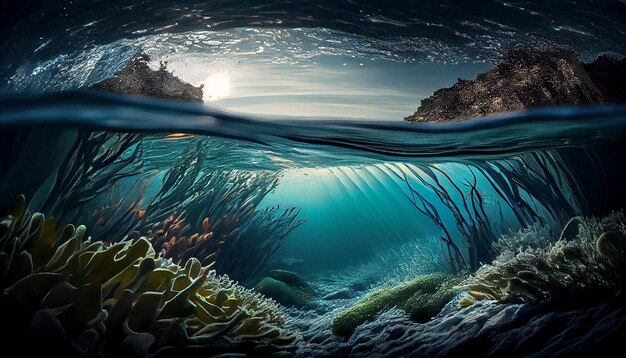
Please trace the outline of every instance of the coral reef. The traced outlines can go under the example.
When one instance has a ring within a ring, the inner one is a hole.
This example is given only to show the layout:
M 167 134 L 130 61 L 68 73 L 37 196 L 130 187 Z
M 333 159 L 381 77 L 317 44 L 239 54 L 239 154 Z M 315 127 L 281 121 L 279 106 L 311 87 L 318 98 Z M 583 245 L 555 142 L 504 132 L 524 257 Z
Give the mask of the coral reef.
M 626 59 L 619 60 L 603 56 L 589 64 L 582 64 L 573 49 L 561 46 L 537 48 L 520 48 L 512 49 L 495 68 L 483 74 L 479 74 L 475 80 L 460 80 L 451 87 L 438 90 L 430 97 L 423 100 L 415 113 L 404 120 L 411 122 L 452 122 L 472 118 L 483 117 L 496 113 L 516 111 L 528 108 L 552 105 L 578 105 L 626 101 L 623 89 L 626 78 Z
M 129 95 L 135 95 L 180 101 L 203 102 L 203 94 L 202 87 L 196 87 L 179 79 L 167 70 L 165 63 L 161 63 L 159 70 L 153 70 L 149 68 L 148 63 L 151 60 L 145 55 L 141 55 L 132 60 L 113 77 L 92 85 L 89 88 L 94 90 Z
M 274 302 L 238 285 L 192 258 L 181 267 L 157 256 L 146 238 L 131 239 L 109 244 L 88 239 L 86 227 L 69 225 L 59 229 L 55 220 L 38 213 L 27 214 L 25 199 L 21 195 L 0 222 L 0 271 L 2 295 L 0 306 L 7 341 L 31 353 L 55 353 L 76 356 L 124 355 L 131 356 L 190 354 L 198 356 L 243 353 L 279 354 L 293 351 L 293 337 L 283 330 L 284 321 L 278 307 Z
M 455 294 L 453 287 L 461 281 L 459 277 L 440 274 L 432 274 L 419 277 L 410 282 L 398 286 L 381 289 L 367 295 L 350 308 L 336 315 L 332 321 L 332 330 L 336 335 L 345 336 L 350 336 L 356 327 L 365 322 L 374 319 L 381 311 L 394 307 L 400 308 L 408 313 L 412 320 L 419 322 L 425 322 L 437 314 Z
M 613 296 L 616 292 L 625 288 L 626 280 L 626 220 L 622 213 L 614 213 L 602 219 L 576 219 L 567 224 L 560 236 L 561 240 L 553 240 L 550 244 L 540 247 L 527 246 L 527 237 L 533 235 L 533 231 L 521 231 L 512 237 L 505 237 L 500 241 L 507 241 L 502 246 L 508 249 L 490 265 L 485 265 L 460 286 L 477 300 L 489 299 L 507 303 L 536 303 L 583 304 L 601 301 Z M 521 247 L 517 250 L 512 249 L 511 245 L 517 241 Z M 574 230 L 571 226 L 578 223 L 577 235 L 571 234 Z M 546 236 L 540 231 L 538 236 Z
M 528 249 L 535 250 L 548 247 L 555 242 L 553 231 L 550 227 L 537 223 L 520 229 L 516 232 L 510 231 L 506 234 L 502 235 L 493 245 L 494 251 L 498 253 L 497 260 L 503 262 L 510 261 L 518 254 Z M 566 228 L 570 227 L 571 220 L 566 226 Z M 564 229 L 562 233 L 567 233 L 569 230 Z
M 282 270 L 271 270 L 266 273 L 268 275 L 262 279 L 254 287 L 255 290 L 267 297 L 269 297 L 286 306 L 302 308 L 311 304 L 319 298 L 318 294 L 301 276 L 294 272 Z

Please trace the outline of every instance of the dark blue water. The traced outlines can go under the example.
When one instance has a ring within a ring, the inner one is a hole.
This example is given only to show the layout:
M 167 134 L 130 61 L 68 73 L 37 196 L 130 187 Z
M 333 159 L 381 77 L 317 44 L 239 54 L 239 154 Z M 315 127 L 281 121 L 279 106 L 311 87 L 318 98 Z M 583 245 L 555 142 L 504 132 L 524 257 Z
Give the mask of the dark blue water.
M 626 107 L 620 104 L 583 107 L 557 107 L 447 124 L 411 123 L 363 120 L 352 118 L 320 121 L 315 118 L 263 117 L 239 116 L 215 110 L 203 105 L 179 103 L 86 92 L 67 92 L 49 95 L 8 96 L 0 102 L 0 124 L 5 128 L 22 125 L 51 127 L 68 126 L 97 130 L 149 133 L 190 133 L 231 139 L 239 144 L 231 155 L 224 155 L 221 159 L 235 168 L 260 169 L 275 169 L 285 165 L 270 159 L 274 156 L 289 162 L 293 168 L 316 166 L 368 163 L 375 160 L 419 160 L 482 159 L 509 156 L 530 151 L 539 151 L 560 148 L 593 146 L 599 144 L 619 143 L 625 139 Z

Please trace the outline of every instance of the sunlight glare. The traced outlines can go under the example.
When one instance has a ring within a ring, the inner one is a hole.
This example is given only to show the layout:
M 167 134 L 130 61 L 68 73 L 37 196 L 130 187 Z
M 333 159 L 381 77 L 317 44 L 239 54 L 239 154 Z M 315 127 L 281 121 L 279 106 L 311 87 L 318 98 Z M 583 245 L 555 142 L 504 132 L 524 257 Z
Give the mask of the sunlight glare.
M 224 98 L 230 95 L 231 89 L 231 82 L 229 77 L 226 73 L 221 72 L 209 75 L 203 83 L 203 101 L 212 101 Z

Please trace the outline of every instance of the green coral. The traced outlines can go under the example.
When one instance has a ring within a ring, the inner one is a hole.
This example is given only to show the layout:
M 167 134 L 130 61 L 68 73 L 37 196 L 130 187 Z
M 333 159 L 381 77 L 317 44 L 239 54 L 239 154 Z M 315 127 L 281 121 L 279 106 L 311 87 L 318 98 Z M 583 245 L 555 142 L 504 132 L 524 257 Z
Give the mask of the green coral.
M 378 314 L 386 309 L 397 307 L 407 312 L 412 319 L 418 322 L 425 322 L 437 314 L 455 294 L 454 286 L 462 280 L 458 277 L 440 274 L 431 274 L 418 277 L 412 281 L 393 287 L 381 289 L 367 295 L 347 310 L 336 315 L 332 321 L 332 329 L 334 334 L 341 336 L 350 336 L 357 326 L 367 321 L 374 319 Z
M 55 221 L 38 213 L 26 215 L 24 197 L 19 197 L 8 214 L 0 219 L 0 288 L 3 294 L 0 300 L 0 313 L 7 341 L 29 351 L 93 356 L 192 353 L 204 355 L 209 354 L 261 352 L 267 354 L 293 351 L 293 336 L 285 334 L 283 319 L 276 303 L 219 276 L 209 267 L 203 267 L 197 259 L 190 259 L 182 266 L 169 264 L 156 254 L 145 238 L 108 244 L 86 238 L 86 227 L 69 225 L 59 230 Z
M 626 276 L 625 271 L 626 221 L 622 213 L 615 213 L 601 220 L 593 219 L 576 218 L 569 222 L 559 240 L 554 239 L 551 244 L 536 248 L 527 247 L 513 255 L 501 256 L 490 265 L 483 266 L 471 277 L 461 284 L 460 288 L 464 289 L 477 300 L 489 299 L 507 303 L 589 302 L 611 297 L 618 291 L 625 288 Z M 518 241 L 515 235 L 504 239 L 510 242 Z M 528 236 L 529 232 L 524 230 L 523 235 Z

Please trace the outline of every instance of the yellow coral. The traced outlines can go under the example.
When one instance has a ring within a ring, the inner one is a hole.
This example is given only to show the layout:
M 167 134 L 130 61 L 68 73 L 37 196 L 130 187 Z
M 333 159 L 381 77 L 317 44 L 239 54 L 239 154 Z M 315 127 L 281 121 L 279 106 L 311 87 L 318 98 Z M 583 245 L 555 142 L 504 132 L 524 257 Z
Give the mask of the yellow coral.
M 282 327 L 284 323 L 276 304 L 220 276 L 194 258 L 187 261 L 183 267 L 177 265 L 163 266 L 163 259 L 155 254 L 151 244 L 144 238 L 111 244 L 85 239 L 86 227 L 68 225 L 58 231 L 55 221 L 37 213 L 26 216 L 24 197 L 19 197 L 8 215 L 0 220 L 0 270 L 3 295 L 1 307 L 5 325 L 10 323 L 15 342 L 27 342 L 29 337 L 35 337 L 42 319 L 58 328 L 58 336 L 68 337 L 69 342 L 61 348 L 76 354 L 93 354 L 105 351 L 109 354 L 143 353 L 177 349 L 183 350 L 193 346 L 193 350 L 211 349 L 211 353 L 248 352 L 255 349 L 286 351 L 294 349 L 290 344 L 294 337 L 286 334 Z M 96 334 L 98 343 L 86 344 L 81 337 L 87 334 Z M 40 314 L 45 311 L 53 314 Z
M 505 260 L 497 259 L 492 264 L 481 267 L 474 275 L 463 282 L 459 287 L 465 291 L 476 300 L 490 299 L 505 303 L 567 302 L 575 300 L 579 302 L 594 301 L 612 297 L 618 290 L 623 290 L 626 280 L 622 268 L 626 261 L 626 220 L 622 213 L 614 213 L 602 219 L 574 218 L 569 222 L 559 240 L 555 240 L 544 247 L 528 248 Z M 513 242 L 516 238 L 511 236 L 508 241 Z M 525 235 L 533 234 L 533 231 L 526 231 Z
M 463 309 L 471 306 L 475 304 L 477 302 L 472 298 L 467 296 L 460 298 L 458 305 L 459 303 L 459 307 Z

